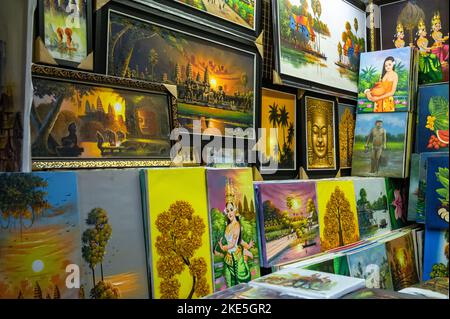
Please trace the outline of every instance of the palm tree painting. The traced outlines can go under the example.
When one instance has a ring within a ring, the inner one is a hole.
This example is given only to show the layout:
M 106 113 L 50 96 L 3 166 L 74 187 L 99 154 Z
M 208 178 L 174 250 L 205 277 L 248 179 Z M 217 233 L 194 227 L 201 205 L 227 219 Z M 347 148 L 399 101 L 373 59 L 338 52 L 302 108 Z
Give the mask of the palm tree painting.
M 295 95 L 268 89 L 262 89 L 262 109 L 261 128 L 266 130 L 261 133 L 266 135 L 266 144 L 263 150 L 262 157 L 263 161 L 262 171 L 264 171 L 264 162 L 268 165 L 276 162 L 278 170 L 295 170 L 296 150 L 296 97 Z M 273 131 L 271 135 L 271 129 L 276 129 L 276 135 Z

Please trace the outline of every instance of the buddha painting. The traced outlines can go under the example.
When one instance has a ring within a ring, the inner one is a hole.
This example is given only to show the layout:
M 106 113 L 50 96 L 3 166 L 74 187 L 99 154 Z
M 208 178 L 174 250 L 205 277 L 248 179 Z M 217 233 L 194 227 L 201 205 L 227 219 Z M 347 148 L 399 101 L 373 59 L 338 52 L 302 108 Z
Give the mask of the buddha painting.
M 158 126 L 156 119 L 156 115 L 155 112 L 149 110 L 146 108 L 142 107 L 137 109 L 138 126 L 141 134 L 147 136 L 153 136 L 157 135 L 158 131 L 157 132 Z
M 320 170 L 335 169 L 336 167 L 335 140 L 334 129 L 334 102 L 315 98 L 306 97 L 307 143 L 307 170 Z

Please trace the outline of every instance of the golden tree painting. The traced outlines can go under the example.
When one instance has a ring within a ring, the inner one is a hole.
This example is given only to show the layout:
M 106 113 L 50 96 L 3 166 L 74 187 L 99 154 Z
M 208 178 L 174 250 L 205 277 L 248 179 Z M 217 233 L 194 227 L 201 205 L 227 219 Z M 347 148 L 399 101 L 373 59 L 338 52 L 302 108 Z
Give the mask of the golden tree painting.
M 341 115 L 341 108 L 339 111 L 339 134 L 340 156 L 340 164 L 341 168 L 347 168 L 351 167 L 352 158 L 353 152 L 353 147 L 355 127 L 355 117 L 349 107 L 345 107 Z
M 354 242 L 359 239 L 359 235 L 357 221 L 354 210 L 351 206 L 349 199 L 347 199 L 346 194 L 339 186 L 336 186 L 329 199 L 326 204 L 326 208 L 324 212 L 323 223 L 323 235 L 321 239 L 322 243 L 322 249 L 326 250 L 346 245 Z
M 202 257 L 194 257 L 196 251 L 202 247 L 202 236 L 205 232 L 206 228 L 205 224 L 200 216 L 196 216 L 193 206 L 187 201 L 179 200 L 170 205 L 169 209 L 160 214 L 156 220 L 156 227 L 160 233 L 156 240 L 156 247 L 159 258 L 157 262 L 157 273 L 161 280 L 159 286 L 161 297 L 163 299 L 169 299 L 201 297 L 208 295 L 211 291 L 209 284 L 206 277 L 207 269 L 207 261 Z M 180 288 L 182 284 L 177 277 L 182 274 L 187 267 L 192 280 L 191 288 L 188 296 L 180 296 Z

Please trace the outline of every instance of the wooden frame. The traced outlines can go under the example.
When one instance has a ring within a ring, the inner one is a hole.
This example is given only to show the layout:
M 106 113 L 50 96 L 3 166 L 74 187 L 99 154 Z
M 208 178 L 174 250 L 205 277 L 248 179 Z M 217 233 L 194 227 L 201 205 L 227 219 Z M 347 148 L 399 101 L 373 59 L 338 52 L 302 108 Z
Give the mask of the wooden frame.
M 74 61 L 66 60 L 60 57 L 56 57 L 47 46 L 47 39 L 49 40 L 50 35 L 46 34 L 46 29 L 50 28 L 54 29 L 56 26 L 52 25 L 45 20 L 45 0 L 38 0 L 37 16 L 36 23 L 37 36 L 35 40 L 34 55 L 34 62 L 39 63 L 85 70 L 89 71 L 93 71 L 93 25 L 92 27 L 93 13 L 92 0 L 84 0 L 86 12 L 85 16 L 86 32 L 85 36 L 86 44 L 86 55 L 77 59 L 80 61 Z M 60 37 L 58 41 L 60 41 L 59 46 L 65 46 L 65 50 L 73 51 L 76 50 L 76 41 L 79 40 L 79 35 L 72 38 L 72 29 L 62 25 L 55 30 L 55 37 Z M 73 39 L 74 45 L 69 44 L 69 37 L 71 44 Z
M 103 119 L 114 113 L 113 123 L 119 123 L 126 128 L 121 142 L 119 136 L 120 128 L 114 138 L 114 144 L 99 144 L 99 130 L 97 130 L 97 146 L 101 152 L 101 156 L 79 157 L 82 151 L 75 155 L 70 156 L 71 152 L 60 151 L 53 155 L 45 155 L 45 152 L 39 152 L 38 144 L 33 143 L 32 150 L 33 170 L 50 169 L 64 169 L 85 168 L 171 166 L 170 150 L 173 143 L 169 140 L 170 131 L 178 126 L 177 115 L 177 100 L 163 84 L 126 79 L 77 71 L 66 70 L 52 67 L 42 66 L 34 64 L 32 68 L 33 76 L 33 81 L 59 82 L 58 85 L 65 83 L 77 85 L 85 91 L 87 86 L 96 88 L 95 94 L 100 89 L 110 90 L 106 96 L 115 94 L 125 101 L 124 97 L 119 94 L 138 93 L 153 102 L 157 97 L 167 105 L 167 116 L 168 122 L 165 128 L 169 132 L 164 133 L 160 125 L 160 132 L 157 137 L 147 138 L 139 122 L 141 118 L 136 119 L 140 109 L 148 108 L 149 104 L 145 103 L 141 106 L 133 105 L 131 110 L 123 102 L 119 112 L 126 115 L 120 116 L 115 106 L 108 105 L 108 113 L 102 108 L 105 114 L 100 121 L 108 121 Z M 47 124 L 47 117 L 51 117 L 52 110 L 48 111 L 43 124 L 37 110 L 34 101 L 31 112 L 31 123 L 35 131 L 40 132 L 42 127 Z M 90 113 L 99 112 L 97 101 L 97 109 L 93 109 L 94 103 L 89 108 L 82 104 L 83 98 L 78 89 L 76 97 L 79 101 L 79 108 L 84 106 L 84 117 L 88 114 L 87 109 Z M 125 153 L 139 153 L 138 149 L 144 152 L 153 152 L 153 147 L 163 149 L 161 156 L 135 155 L 119 155 Z M 36 93 L 39 89 L 39 85 L 35 82 L 35 96 L 41 100 L 47 99 L 48 95 Z M 53 144 L 59 145 L 58 141 L 53 137 L 50 130 L 47 139 L 47 144 L 53 139 Z M 111 129 L 104 124 L 103 134 L 109 133 Z M 137 133 L 133 137 L 129 129 L 131 126 Z M 162 115 L 156 115 L 156 119 L 167 117 Z M 65 145 L 63 138 L 59 149 Z M 61 97 L 61 105 L 67 97 Z M 105 153 L 110 156 L 101 158 Z M 116 110 L 111 113 L 110 107 Z M 94 97 L 99 99 L 100 93 Z M 78 140 L 74 143 L 78 148 Z M 61 108 L 57 111 L 59 117 Z M 34 142 L 38 140 L 35 135 Z M 75 118 L 80 118 L 78 113 Z M 55 118 L 53 125 L 57 122 Z

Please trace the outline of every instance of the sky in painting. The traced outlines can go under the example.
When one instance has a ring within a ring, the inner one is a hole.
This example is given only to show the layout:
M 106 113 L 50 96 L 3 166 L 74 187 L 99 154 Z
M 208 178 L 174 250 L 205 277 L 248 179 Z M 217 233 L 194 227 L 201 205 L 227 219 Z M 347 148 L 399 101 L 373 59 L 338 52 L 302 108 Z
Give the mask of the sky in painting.
M 134 26 L 149 36 L 137 43 L 130 61 L 130 67 L 134 69 L 137 64 L 140 71 L 144 71 L 145 67 L 148 67 L 148 58 L 150 50 L 154 49 L 159 57 L 158 61 L 153 68 L 157 79 L 161 78 L 165 72 L 171 77 L 174 71 L 175 63 L 179 64 L 183 78 L 184 80 L 186 72 L 183 71 L 187 64 L 191 63 L 194 79 L 199 72 L 202 80 L 205 69 L 208 68 L 210 81 L 211 86 L 216 90 L 219 85 L 223 86 L 227 94 L 234 93 L 235 91 L 246 92 L 253 90 L 254 76 L 254 60 L 251 54 L 240 51 L 181 33 L 163 28 L 157 29 L 150 24 L 129 18 L 125 18 L 116 14 L 111 14 L 112 37 L 121 29 L 124 22 L 131 20 Z M 247 76 L 248 80 L 244 86 L 241 79 L 244 72 Z M 118 50 L 115 54 L 119 54 Z
M 376 200 L 382 196 L 386 196 L 386 192 L 385 179 L 383 178 L 374 178 L 370 179 L 357 179 L 353 180 L 354 185 L 355 189 L 356 199 L 358 200 L 360 197 L 359 193 L 363 187 L 366 191 L 368 201 L 372 202 Z
M 270 200 L 276 207 L 282 211 L 289 210 L 287 206 L 286 199 L 289 195 L 290 196 L 300 201 L 299 209 L 301 212 L 305 212 L 308 199 L 312 198 L 315 202 L 316 198 L 315 182 L 293 182 L 291 183 L 279 183 L 275 184 L 269 183 L 260 185 L 261 197 L 261 201 L 264 202 Z
M 249 206 L 254 197 L 252 172 L 248 169 L 231 169 L 227 170 L 207 170 L 208 196 L 210 210 L 214 207 L 224 212 L 225 206 L 225 187 L 227 178 L 231 178 L 235 191 L 236 205 L 240 200 L 243 204 L 244 195 L 246 194 Z
M 407 48 L 393 49 L 388 50 L 364 53 L 361 55 L 360 66 L 361 71 L 372 66 L 376 68 L 381 75 L 384 66 L 384 62 L 386 58 L 391 56 L 394 57 L 395 65 L 402 63 L 407 71 L 409 72 L 410 67 L 411 51 L 409 47 L 405 47 Z
M 21 237 L 18 226 L 11 231 L 0 231 L 0 250 L 2 254 L 0 265 L 0 297 L 17 298 L 20 290 L 25 298 L 33 298 L 35 283 L 39 283 L 44 297 L 48 294 L 53 297 L 54 285 L 58 285 L 62 298 L 77 298 L 78 290 L 65 288 L 66 268 L 68 264 L 80 264 L 81 256 L 78 209 L 77 204 L 77 192 L 76 175 L 72 173 L 32 173 L 43 178 L 48 182 L 48 186 L 43 190 L 47 193 L 46 198 L 52 208 L 44 210 L 41 217 L 28 229 L 23 229 Z
M 375 121 L 379 119 L 383 121 L 383 127 L 386 131 L 386 132 L 394 135 L 403 134 L 405 133 L 405 128 L 407 125 L 407 120 L 408 112 L 392 112 L 390 113 L 386 113 L 358 114 L 356 124 L 355 135 L 363 135 L 365 136 L 369 134 L 371 129 L 375 126 Z

